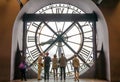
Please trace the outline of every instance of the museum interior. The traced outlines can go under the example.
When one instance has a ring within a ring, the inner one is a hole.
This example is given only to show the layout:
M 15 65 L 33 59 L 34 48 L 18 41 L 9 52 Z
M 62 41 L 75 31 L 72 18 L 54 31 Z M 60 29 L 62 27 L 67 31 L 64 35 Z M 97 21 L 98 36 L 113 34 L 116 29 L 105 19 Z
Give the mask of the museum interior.
M 38 65 L 38 61 L 37 63 L 38 58 L 41 53 L 48 53 L 51 58 L 56 54 L 59 60 L 61 57 L 62 52 L 67 59 L 66 72 L 66 82 L 74 82 L 74 68 L 72 62 L 74 55 L 78 55 L 77 56 L 80 62 L 79 69 L 80 74 L 79 75 L 79 81 L 82 82 L 120 82 L 120 54 L 119 42 L 120 40 L 120 0 L 0 0 L 0 38 L 1 36 L 0 43 L 1 43 L 0 48 L 0 82 L 21 82 L 21 78 L 20 71 L 18 67 L 20 63 L 21 59 L 25 61 L 27 65 L 27 69 L 26 73 L 27 81 L 25 82 L 45 82 L 44 79 L 37 81 Z M 49 76 L 51 82 L 63 82 L 59 78 L 61 77 L 60 73 L 61 71 L 58 66 L 58 81 L 55 81 L 53 78 L 54 74 L 52 68 L 52 61 L 50 64 Z M 45 78 L 44 77 L 44 67 L 41 73 L 41 77 Z M 44 63 L 44 57 L 43 60 Z

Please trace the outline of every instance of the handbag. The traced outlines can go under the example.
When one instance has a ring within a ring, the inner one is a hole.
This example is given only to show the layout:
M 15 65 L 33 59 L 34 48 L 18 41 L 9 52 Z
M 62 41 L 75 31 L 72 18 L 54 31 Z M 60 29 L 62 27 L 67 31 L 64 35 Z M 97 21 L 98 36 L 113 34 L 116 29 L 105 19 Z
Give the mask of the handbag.
M 22 61 L 19 66 L 20 69 L 25 69 L 25 65 Z

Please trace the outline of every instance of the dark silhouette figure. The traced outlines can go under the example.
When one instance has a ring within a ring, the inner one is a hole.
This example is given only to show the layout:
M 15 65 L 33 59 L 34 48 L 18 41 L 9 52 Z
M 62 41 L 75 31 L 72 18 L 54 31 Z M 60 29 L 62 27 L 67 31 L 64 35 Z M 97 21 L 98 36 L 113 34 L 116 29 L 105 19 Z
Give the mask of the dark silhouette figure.
M 26 66 L 27 66 L 25 61 L 23 59 L 19 65 L 19 67 L 21 74 L 21 80 L 23 80 L 27 81 L 26 76 Z
M 44 80 L 47 80 L 45 79 L 49 80 L 49 72 L 51 59 L 48 55 L 50 54 L 48 53 L 46 53 L 46 56 L 44 58 Z
M 64 80 L 66 80 L 66 72 L 65 68 L 66 70 L 67 60 L 66 58 L 63 54 L 62 52 L 61 57 L 59 61 L 60 63 L 60 71 L 61 79 L 60 77 L 61 81 L 64 75 Z

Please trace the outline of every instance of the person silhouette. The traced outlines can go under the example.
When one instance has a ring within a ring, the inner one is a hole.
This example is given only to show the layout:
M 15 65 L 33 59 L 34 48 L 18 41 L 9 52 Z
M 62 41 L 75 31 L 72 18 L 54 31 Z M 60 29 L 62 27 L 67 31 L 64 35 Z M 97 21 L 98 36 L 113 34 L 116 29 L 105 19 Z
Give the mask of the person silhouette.
M 19 63 L 19 67 L 21 74 L 21 80 L 23 80 L 27 81 L 26 76 L 26 71 L 27 65 L 25 61 L 26 60 L 22 60 L 20 64 Z
M 80 63 L 78 57 L 77 59 L 77 55 L 74 55 L 74 57 L 72 61 L 72 62 L 74 69 L 74 77 L 75 75 L 74 79 L 76 80 L 79 80 L 79 69 Z
M 60 71 L 61 79 L 60 77 L 61 81 L 64 75 L 64 80 L 66 80 L 66 72 L 65 68 L 66 70 L 67 60 L 66 58 L 63 54 L 62 52 L 61 57 L 59 61 L 60 65 Z
M 58 79 L 57 73 L 58 67 L 58 60 L 56 54 L 55 54 L 52 60 L 52 67 L 54 76 L 54 80 L 57 79 Z
M 46 52 L 44 59 L 44 80 L 47 80 L 45 79 L 49 80 L 49 72 L 51 59 L 48 52 L 47 54 Z
M 41 75 L 41 73 L 43 65 L 42 59 L 43 53 L 41 53 L 38 58 L 38 80 L 42 80 Z

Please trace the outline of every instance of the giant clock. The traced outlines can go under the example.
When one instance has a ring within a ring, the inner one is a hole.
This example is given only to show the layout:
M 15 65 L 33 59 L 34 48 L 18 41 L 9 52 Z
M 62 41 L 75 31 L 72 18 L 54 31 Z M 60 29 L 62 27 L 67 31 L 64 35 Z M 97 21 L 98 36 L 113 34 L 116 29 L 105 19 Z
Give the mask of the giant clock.
M 24 27 L 26 31 L 25 32 L 25 44 L 26 42 L 25 51 L 27 64 L 30 65 L 33 70 L 37 73 L 37 59 L 40 53 L 45 52 L 49 52 L 52 59 L 53 57 L 53 55 L 56 54 L 59 60 L 61 53 L 65 53 L 64 54 L 68 60 L 67 66 L 66 69 L 66 73 L 68 76 L 72 76 L 73 74 L 73 72 L 72 59 L 75 54 L 79 56 L 78 57 L 80 61 L 80 67 L 79 69 L 81 74 L 85 73 L 93 64 L 93 55 L 94 49 L 93 40 L 94 34 L 93 32 L 94 28 L 93 23 L 88 17 L 88 21 L 87 18 L 87 14 L 82 10 L 77 7 L 70 4 L 59 3 L 53 4 L 47 5 L 41 8 L 32 14 L 34 16 L 29 16 L 29 14 L 25 14 L 24 17 L 24 21 L 28 20 L 27 21 L 25 27 Z M 74 15 L 79 15 L 79 14 L 86 16 L 86 18 L 82 17 L 84 18 L 76 19 L 74 17 Z M 67 17 L 63 18 L 62 17 L 60 18 L 56 16 L 56 18 L 54 18 L 55 16 L 53 15 L 63 16 L 68 15 L 72 16 L 72 19 Z M 39 17 L 33 17 L 38 15 L 40 18 L 45 17 L 42 19 L 37 18 Z M 97 16 L 94 16 L 90 15 L 94 18 L 91 19 L 93 19 Z M 52 67 L 50 72 L 52 73 Z M 49 15 L 54 16 L 50 18 L 51 17 Z M 48 15 L 48 19 L 47 17 Z M 41 15 L 43 16 L 40 16 Z M 56 20 L 53 20 L 54 19 Z
M 14 63 L 18 61 L 16 59 L 15 61 L 17 47 L 18 49 L 18 46 L 20 50 L 23 50 L 23 54 L 26 58 L 27 65 L 30 66 L 31 70 L 29 70 L 29 73 L 30 77 L 37 73 L 37 59 L 40 53 L 45 52 L 49 52 L 52 59 L 54 54 L 57 54 L 57 57 L 60 58 L 60 54 L 62 53 L 66 56 L 68 60 L 67 64 L 66 71 L 67 76 L 73 76 L 73 72 L 72 59 L 75 54 L 77 55 L 80 61 L 80 65 L 79 69 L 81 77 L 86 77 L 88 78 L 90 76 L 94 77 L 94 74 L 96 74 L 96 67 L 94 67 L 98 64 L 96 62 L 98 57 L 105 56 L 106 65 L 108 68 L 106 67 L 106 74 L 102 72 L 101 74 L 110 75 L 109 68 L 109 58 L 108 35 L 107 26 L 104 18 L 101 12 L 97 6 L 90 0 L 30 0 L 22 7 L 21 5 L 21 9 L 16 18 L 13 29 L 12 39 L 11 60 L 11 77 L 10 75 L 11 80 L 15 77 L 15 73 L 17 73 Z M 105 55 L 100 55 L 101 48 L 105 53 Z M 50 70 L 51 76 L 53 73 L 51 68 Z M 105 65 L 99 64 L 102 68 Z M 103 44 L 103 48 L 102 49 L 102 44 Z

